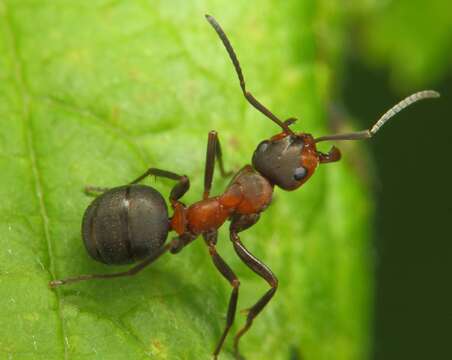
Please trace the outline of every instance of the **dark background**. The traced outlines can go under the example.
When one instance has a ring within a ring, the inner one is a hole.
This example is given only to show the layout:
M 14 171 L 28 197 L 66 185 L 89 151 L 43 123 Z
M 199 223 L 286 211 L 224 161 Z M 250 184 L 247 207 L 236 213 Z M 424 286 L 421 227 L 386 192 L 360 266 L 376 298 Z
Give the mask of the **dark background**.
M 403 111 L 384 131 L 384 136 L 378 136 L 367 144 L 375 161 L 373 186 L 377 209 L 375 244 L 376 269 L 375 328 L 374 359 L 382 360 L 401 359 L 452 359 L 452 301 L 451 280 L 452 238 L 450 228 L 452 220 L 452 162 L 451 158 L 452 128 L 450 109 L 452 86 L 452 73 L 430 87 L 441 92 L 441 98 L 422 101 Z M 346 109 L 360 124 L 362 128 L 368 127 L 369 123 L 401 98 L 399 94 L 392 91 L 388 69 L 368 68 L 358 57 L 351 56 L 347 62 L 342 92 Z

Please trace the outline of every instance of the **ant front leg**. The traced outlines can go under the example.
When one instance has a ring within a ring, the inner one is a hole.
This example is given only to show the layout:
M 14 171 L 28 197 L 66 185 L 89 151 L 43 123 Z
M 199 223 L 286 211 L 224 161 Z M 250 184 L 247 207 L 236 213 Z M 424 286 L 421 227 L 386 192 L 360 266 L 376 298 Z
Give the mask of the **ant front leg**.
M 263 309 L 273 297 L 278 287 L 278 281 L 276 277 L 268 267 L 247 250 L 240 240 L 238 233 L 254 225 L 259 220 L 259 214 L 252 214 L 248 215 L 240 215 L 232 218 L 230 228 L 230 238 L 233 243 L 234 249 L 242 261 L 252 270 L 258 275 L 266 280 L 271 287 L 251 308 L 247 309 L 247 317 L 245 326 L 238 331 L 234 339 L 234 349 L 236 356 L 239 356 L 238 346 L 241 337 L 248 331 L 252 324 L 254 319 Z
M 233 173 L 225 171 L 222 156 L 222 152 L 220 143 L 217 131 L 211 130 L 208 135 L 208 141 L 206 155 L 206 160 L 204 178 L 204 188 L 203 199 L 207 199 L 209 196 L 212 184 L 215 164 L 215 158 L 217 159 L 220 171 L 222 177 L 227 177 Z
M 226 324 L 222 334 L 213 353 L 214 359 L 216 359 L 222 348 L 225 339 L 234 321 L 235 317 L 240 283 L 237 277 L 233 271 L 220 256 L 217 252 L 216 247 L 218 233 L 215 229 L 215 231 L 203 235 L 205 241 L 209 248 L 209 253 L 217 270 L 227 279 L 233 288 L 231 294 L 229 302 L 226 320 Z

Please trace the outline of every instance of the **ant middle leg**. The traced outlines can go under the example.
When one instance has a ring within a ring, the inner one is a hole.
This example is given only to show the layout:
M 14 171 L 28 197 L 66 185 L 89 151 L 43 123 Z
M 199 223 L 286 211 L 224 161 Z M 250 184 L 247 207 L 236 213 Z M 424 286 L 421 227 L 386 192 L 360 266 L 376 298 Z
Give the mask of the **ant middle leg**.
M 215 266 L 218 270 L 230 283 L 232 290 L 229 302 L 226 320 L 226 325 L 213 353 L 214 358 L 215 360 L 220 352 L 227 335 L 234 321 L 236 312 L 239 288 L 240 284 L 239 280 L 236 275 L 216 251 L 216 245 L 218 233 L 215 229 L 215 231 L 203 235 L 205 241 L 209 248 L 209 253 Z
M 240 240 L 238 233 L 254 225 L 259 220 L 259 214 L 253 214 L 249 215 L 240 215 L 232 218 L 230 229 L 230 238 L 233 244 L 234 249 L 242 261 L 255 273 L 267 281 L 271 288 L 254 304 L 251 308 L 247 309 L 247 317 L 245 325 L 237 333 L 234 339 L 234 349 L 236 356 L 239 356 L 238 346 L 241 337 L 248 331 L 252 324 L 254 319 L 263 309 L 273 297 L 278 287 L 278 281 L 276 277 L 268 267 L 247 250 Z
M 209 197 L 210 192 L 212 184 L 215 165 L 215 158 L 218 162 L 220 172 L 222 177 L 227 177 L 233 173 L 230 171 L 225 171 L 224 166 L 221 147 L 219 139 L 218 134 L 215 130 L 211 130 L 208 135 L 208 141 L 206 153 L 206 160 L 204 176 L 204 187 L 203 200 Z

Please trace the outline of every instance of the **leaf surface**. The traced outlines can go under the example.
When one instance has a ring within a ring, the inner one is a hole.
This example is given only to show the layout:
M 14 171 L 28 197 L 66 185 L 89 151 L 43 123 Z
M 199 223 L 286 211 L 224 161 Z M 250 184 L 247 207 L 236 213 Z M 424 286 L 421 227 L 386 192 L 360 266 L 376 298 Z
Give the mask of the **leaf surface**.
M 260 141 L 278 132 L 277 127 L 243 101 L 229 58 L 202 14 L 210 13 L 218 19 L 230 37 L 242 63 L 248 85 L 255 95 L 281 117 L 303 116 L 295 128 L 317 134 L 328 131 L 323 123 L 340 48 L 321 39 L 340 39 L 342 24 L 339 6 L 313 1 L 260 1 L 258 9 L 252 2 L 238 1 L 233 5 L 218 1 L 108 1 L 0 0 L 0 197 L 0 359 L 208 359 L 223 329 L 230 287 L 214 269 L 203 241 L 196 241 L 177 256 L 167 255 L 135 277 L 105 281 L 92 281 L 51 290 L 48 281 L 84 273 L 102 273 L 122 270 L 96 263 L 87 256 L 80 237 L 80 220 L 90 200 L 82 191 L 85 184 L 112 187 L 127 183 L 151 166 L 188 174 L 193 185 L 183 201 L 190 203 L 201 199 L 204 158 L 208 130 L 215 129 L 219 132 L 227 168 L 237 170 L 250 161 L 253 150 Z M 273 203 L 256 226 L 242 234 L 243 243 L 272 269 L 281 282 L 276 297 L 258 318 L 241 345 L 248 359 L 363 359 L 368 356 L 372 281 L 368 240 L 368 221 L 372 208 L 357 173 L 345 162 L 320 168 L 312 180 L 296 193 L 277 191 Z M 231 249 L 225 225 L 219 240 L 219 251 L 241 278 L 239 309 L 250 307 L 267 289 L 265 282 L 243 265 Z M 168 196 L 172 182 L 151 179 L 146 182 Z M 229 181 L 216 175 L 213 193 L 219 193 Z M 232 359 L 230 335 L 221 358 Z M 238 312 L 232 334 L 244 323 L 244 317 Z
M 363 54 L 367 61 L 374 66 L 388 65 L 392 69 L 391 77 L 394 87 L 405 92 L 407 88 L 430 86 L 433 81 L 437 81 L 449 71 L 452 57 L 452 41 L 450 35 L 452 31 L 452 3 L 442 0 L 433 0 L 428 2 L 421 0 L 400 0 L 385 2 L 363 2 L 356 2 L 355 8 L 362 6 L 360 16 L 358 20 Z

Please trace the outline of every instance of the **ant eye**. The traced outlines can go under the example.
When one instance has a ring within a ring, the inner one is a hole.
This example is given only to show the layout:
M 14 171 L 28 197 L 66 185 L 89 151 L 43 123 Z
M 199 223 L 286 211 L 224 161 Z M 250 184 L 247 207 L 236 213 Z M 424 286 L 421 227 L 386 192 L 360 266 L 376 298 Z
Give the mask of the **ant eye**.
M 305 168 L 303 167 L 299 167 L 295 169 L 294 178 L 295 180 L 299 181 L 303 179 L 307 174 L 307 172 Z

